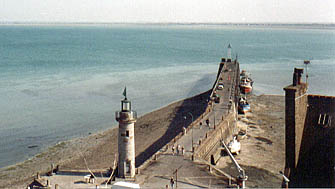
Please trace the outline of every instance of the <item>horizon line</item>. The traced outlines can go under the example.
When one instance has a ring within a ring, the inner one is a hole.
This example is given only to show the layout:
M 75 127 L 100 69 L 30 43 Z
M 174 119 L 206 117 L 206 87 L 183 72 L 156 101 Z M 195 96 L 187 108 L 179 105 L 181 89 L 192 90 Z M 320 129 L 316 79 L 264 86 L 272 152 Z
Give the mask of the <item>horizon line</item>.
M 96 22 L 80 21 L 72 22 L 64 21 L 66 22 L 60 21 L 0 21 L 0 24 L 138 24 L 159 25 L 335 25 L 335 22 L 283 22 Z

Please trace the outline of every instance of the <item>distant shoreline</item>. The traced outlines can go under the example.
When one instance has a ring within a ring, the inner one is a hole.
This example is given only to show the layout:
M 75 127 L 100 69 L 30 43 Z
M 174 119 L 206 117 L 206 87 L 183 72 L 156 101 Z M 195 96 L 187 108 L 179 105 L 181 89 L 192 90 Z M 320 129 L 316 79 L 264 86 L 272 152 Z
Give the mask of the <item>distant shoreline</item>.
M 250 27 L 281 28 L 290 28 L 313 29 L 335 29 L 335 23 L 205 23 L 179 22 L 181 23 L 175 22 L 161 22 L 163 23 L 155 22 L 31 22 L 9 21 L 7 22 L 5 21 L 0 22 L 0 26 L 22 25 L 23 26 L 48 26 L 52 25 L 59 26 L 74 26 L 105 25 L 130 25 L 153 26 L 218 26 L 241 27 Z

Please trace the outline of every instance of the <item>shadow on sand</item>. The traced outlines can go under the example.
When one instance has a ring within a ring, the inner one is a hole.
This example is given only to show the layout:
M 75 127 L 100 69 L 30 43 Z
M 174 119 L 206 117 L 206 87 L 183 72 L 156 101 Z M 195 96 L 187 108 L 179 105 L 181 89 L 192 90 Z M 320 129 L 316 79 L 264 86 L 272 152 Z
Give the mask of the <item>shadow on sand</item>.
M 185 99 L 182 104 L 182 105 L 178 107 L 173 118 L 166 131 L 162 136 L 136 157 L 135 161 L 136 163 L 136 167 L 138 167 L 144 163 L 148 159 L 165 145 L 175 138 L 179 133 L 183 131 L 183 127 L 189 127 L 192 121 L 191 117 L 189 113 L 193 114 L 193 120 L 195 120 L 204 113 L 208 105 L 207 101 L 209 97 L 211 90 L 205 92 L 190 98 Z M 208 77 L 205 77 L 200 80 L 197 83 L 193 88 L 195 90 L 197 89 L 197 85 L 203 85 L 208 82 Z M 186 115 L 186 119 L 184 118 Z

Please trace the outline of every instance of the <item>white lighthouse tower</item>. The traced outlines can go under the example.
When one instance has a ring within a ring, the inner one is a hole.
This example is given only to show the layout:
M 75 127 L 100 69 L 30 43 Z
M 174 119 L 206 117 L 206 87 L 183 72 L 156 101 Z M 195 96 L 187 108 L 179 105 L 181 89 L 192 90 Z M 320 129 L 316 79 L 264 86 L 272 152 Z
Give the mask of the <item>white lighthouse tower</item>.
M 231 45 L 229 43 L 228 48 L 227 57 L 228 59 L 232 59 L 231 49 Z
M 119 156 L 118 159 L 118 177 L 124 178 L 129 177 L 135 177 L 135 141 L 134 124 L 137 118 L 137 112 L 131 110 L 131 101 L 127 100 L 126 93 L 126 89 L 125 87 L 123 94 L 125 98 L 121 102 L 121 111 L 117 111 L 115 116 L 117 121 L 119 122 L 118 149 Z

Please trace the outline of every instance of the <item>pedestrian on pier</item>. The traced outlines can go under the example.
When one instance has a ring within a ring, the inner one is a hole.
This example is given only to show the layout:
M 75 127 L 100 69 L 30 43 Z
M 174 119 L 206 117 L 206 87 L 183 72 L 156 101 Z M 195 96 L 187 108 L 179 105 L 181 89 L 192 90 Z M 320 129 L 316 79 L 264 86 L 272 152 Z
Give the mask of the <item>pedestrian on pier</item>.
M 174 156 L 175 152 L 175 148 L 173 144 L 172 149 L 172 153 Z
M 90 184 L 92 181 L 93 185 L 95 181 L 94 176 L 91 172 L 90 176 L 89 181 Z
M 174 185 L 174 181 L 173 177 L 171 177 L 170 182 L 171 188 L 173 189 Z
M 179 155 L 180 151 L 180 145 L 178 143 L 177 147 L 176 152 L 177 150 L 177 155 Z
M 200 130 L 202 127 L 202 122 L 200 122 Z
M 181 152 L 182 150 L 182 155 L 184 155 L 185 150 L 183 146 L 182 145 Z
M 209 119 L 207 119 L 206 122 L 207 126 L 210 127 Z

